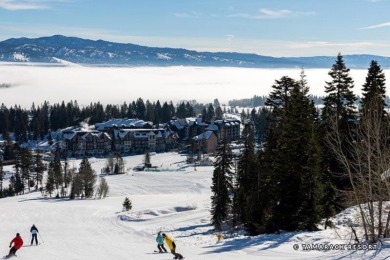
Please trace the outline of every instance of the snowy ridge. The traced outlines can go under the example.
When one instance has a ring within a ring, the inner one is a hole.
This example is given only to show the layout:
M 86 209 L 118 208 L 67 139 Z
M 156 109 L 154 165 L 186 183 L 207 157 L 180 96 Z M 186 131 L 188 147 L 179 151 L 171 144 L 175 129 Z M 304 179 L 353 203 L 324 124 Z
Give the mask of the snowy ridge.
M 27 57 L 22 53 L 15 53 L 17 52 L 13 53 L 13 60 L 15 61 L 28 62 L 30 61 L 28 57 Z
M 125 44 L 110 42 L 99 40 L 96 41 L 74 37 L 68 37 L 60 35 L 54 35 L 54 36 L 31 39 L 25 38 L 10 39 L 0 42 L 0 61 L 11 62 L 24 62 L 57 63 L 53 57 L 73 63 L 88 65 L 111 66 L 210 66 L 219 67 L 223 66 L 236 67 L 269 68 L 330 68 L 334 62 L 335 57 L 327 56 L 301 57 L 275 57 L 244 53 L 222 52 L 200 52 L 192 50 L 169 48 L 148 47 L 132 44 Z M 366 68 L 371 60 L 376 60 L 385 68 L 390 67 L 390 59 L 386 57 L 371 55 L 344 55 L 346 65 L 350 68 Z

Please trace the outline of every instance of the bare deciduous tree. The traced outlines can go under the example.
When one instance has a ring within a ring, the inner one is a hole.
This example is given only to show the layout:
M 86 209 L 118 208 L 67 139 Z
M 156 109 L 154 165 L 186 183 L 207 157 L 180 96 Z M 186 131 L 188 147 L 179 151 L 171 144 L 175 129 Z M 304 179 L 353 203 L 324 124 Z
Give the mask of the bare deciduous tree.
M 348 176 L 352 187 L 351 196 L 352 204 L 357 206 L 359 209 L 361 225 L 366 241 L 377 242 L 380 238 L 389 236 L 389 232 L 390 212 L 384 213 L 387 205 L 386 202 L 390 200 L 390 134 L 388 120 L 384 119 L 383 115 L 374 109 L 367 108 L 364 116 L 359 121 L 355 131 L 351 131 L 351 138 L 343 139 L 336 117 L 332 117 L 330 121 L 330 126 L 331 130 L 327 136 L 327 140 L 329 145 L 337 159 L 342 165 L 344 169 L 344 173 Z M 370 104 L 369 107 L 374 108 L 376 104 Z

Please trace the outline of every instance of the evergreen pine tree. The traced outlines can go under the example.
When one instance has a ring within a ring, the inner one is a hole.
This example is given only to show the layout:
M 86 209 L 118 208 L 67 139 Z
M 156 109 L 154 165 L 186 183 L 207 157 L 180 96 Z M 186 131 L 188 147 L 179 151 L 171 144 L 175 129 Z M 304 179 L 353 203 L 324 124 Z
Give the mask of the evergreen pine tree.
M 354 103 L 357 99 L 353 92 L 354 83 L 352 79 L 349 75 L 349 68 L 346 68 L 342 55 L 338 54 L 335 64 L 334 63 L 332 67 L 328 74 L 331 78 L 331 81 L 327 82 L 326 81 L 325 92 L 327 94 L 323 100 L 324 102 L 324 107 L 322 111 L 322 119 L 326 121 L 328 117 L 333 115 L 341 121 L 341 123 L 347 125 L 350 120 L 355 120 L 356 118 L 355 104 Z
M 84 157 L 80 163 L 79 168 L 79 173 L 82 179 L 84 194 L 85 198 L 92 198 L 93 196 L 94 190 L 94 186 L 96 182 L 97 176 L 90 164 L 87 157 L 85 155 Z
M 233 164 L 232 159 L 232 154 L 230 146 L 225 140 L 217 147 L 216 154 L 216 160 L 214 164 L 214 168 L 212 180 L 212 187 L 211 187 L 213 194 L 211 198 L 212 202 L 211 216 L 212 214 L 211 222 L 215 228 L 215 229 L 220 230 L 222 229 L 222 224 L 228 220 L 229 213 L 228 213 L 231 206 L 231 200 L 228 193 L 233 191 L 233 186 L 232 179 L 233 175 L 232 168 Z
M 42 160 L 42 156 L 38 150 L 35 155 L 34 161 L 36 174 L 35 179 L 36 186 L 36 190 L 38 190 L 38 185 L 39 183 L 42 187 L 43 174 L 46 169 L 46 167 Z
M 292 89 L 296 84 L 295 80 L 289 77 L 285 76 L 283 76 L 280 80 L 276 80 L 275 83 L 272 87 L 272 91 L 267 99 L 265 103 L 265 105 L 270 107 L 272 111 L 273 116 L 276 121 L 280 120 L 281 118 L 288 109 L 289 100 L 290 92 Z
M 320 135 L 324 137 L 329 136 L 333 135 L 329 127 L 332 121 L 336 121 L 342 137 L 344 150 L 347 156 L 349 155 L 347 144 L 353 135 L 356 119 L 356 113 L 355 102 L 357 98 L 352 91 L 354 86 L 353 81 L 349 74 L 349 70 L 345 65 L 342 55 L 338 54 L 336 60 L 328 74 L 332 80 L 326 83 L 325 90 L 326 96 L 323 98 L 324 104 L 321 115 L 321 122 Z M 343 168 L 329 148 L 325 137 L 320 143 L 322 150 L 322 179 L 324 181 L 324 211 L 327 213 L 324 217 L 328 219 L 334 210 L 342 210 L 345 206 L 345 191 L 350 189 L 350 183 L 348 178 L 342 177 Z
M 237 168 L 237 188 L 236 195 L 238 196 L 233 198 L 236 200 L 235 205 L 238 205 L 238 209 L 237 211 L 239 219 L 248 229 L 252 229 L 248 225 L 251 225 L 251 218 L 248 214 L 249 208 L 249 198 L 253 196 L 252 192 L 252 185 L 255 180 L 255 177 L 257 173 L 256 156 L 255 157 L 254 145 L 255 147 L 253 132 L 250 124 L 246 124 L 242 133 L 244 140 L 244 148 L 239 158 Z
M 23 181 L 27 186 L 27 187 L 30 192 L 30 184 L 29 186 L 30 181 L 30 177 L 31 177 L 30 173 L 30 169 L 32 165 L 32 156 L 31 151 L 27 148 L 22 148 L 19 150 L 20 156 L 20 162 L 21 176 Z
M 57 149 L 54 154 L 53 163 L 53 170 L 54 184 L 57 191 L 57 195 L 59 195 L 59 191 L 61 187 L 63 187 L 64 180 L 62 168 L 60 158 L 60 154 L 59 149 Z
M 275 169 L 278 176 L 279 190 L 278 202 L 275 206 L 274 219 L 280 229 L 287 230 L 306 229 L 311 230 L 315 229 L 315 224 L 319 221 L 321 209 L 318 202 L 322 195 L 321 188 L 319 184 L 319 167 L 318 154 L 316 148 L 314 121 L 314 107 L 307 95 L 307 89 L 297 83 L 291 91 L 288 111 L 282 125 L 281 134 L 277 147 L 278 153 L 274 161 L 276 167 Z
M 368 110 L 377 111 L 385 119 L 387 114 L 385 110 L 386 105 L 385 100 L 386 96 L 385 75 L 379 64 L 373 60 L 370 64 L 367 75 L 366 80 L 363 86 L 362 93 L 362 98 L 361 100 L 363 119 Z M 374 107 L 374 105 L 378 106 L 380 107 Z
M 83 178 L 79 172 L 74 172 L 76 173 L 72 174 L 71 187 L 70 194 L 69 198 L 73 200 L 74 199 L 77 197 L 82 197 L 83 195 Z
M 55 184 L 54 167 L 54 163 L 52 160 L 49 164 L 48 169 L 48 171 L 46 183 L 46 191 L 48 194 L 49 192 L 50 198 L 55 188 Z
M 127 197 L 125 197 L 125 199 L 123 203 L 122 204 L 124 210 L 127 211 L 131 210 L 132 208 L 132 204 L 131 200 Z
M 10 196 L 15 196 L 15 177 L 13 174 L 10 179 L 9 186 L 7 192 L 7 194 L 5 195 Z

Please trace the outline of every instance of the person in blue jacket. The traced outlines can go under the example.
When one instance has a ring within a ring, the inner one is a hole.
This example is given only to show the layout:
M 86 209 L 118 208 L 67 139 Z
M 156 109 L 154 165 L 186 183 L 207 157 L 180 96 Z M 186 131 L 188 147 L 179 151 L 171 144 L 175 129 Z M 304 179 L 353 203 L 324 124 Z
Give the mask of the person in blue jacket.
M 163 251 L 164 249 L 165 254 L 167 251 L 164 246 L 164 239 L 162 235 L 161 236 L 161 232 L 158 232 L 156 239 L 156 241 L 158 244 L 158 246 L 157 246 L 159 250 L 160 253 L 163 253 L 162 249 Z

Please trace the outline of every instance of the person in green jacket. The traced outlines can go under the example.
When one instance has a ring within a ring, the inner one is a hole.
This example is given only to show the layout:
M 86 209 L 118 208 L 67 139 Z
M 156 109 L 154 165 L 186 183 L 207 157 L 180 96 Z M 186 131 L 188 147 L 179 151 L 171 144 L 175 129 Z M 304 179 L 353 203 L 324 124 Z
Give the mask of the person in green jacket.
M 176 252 L 176 245 L 172 237 L 169 236 L 164 233 L 162 235 L 169 248 L 170 249 L 172 254 L 175 256 L 174 259 L 183 259 L 183 256 L 181 254 L 177 253 Z
M 160 253 L 163 253 L 162 249 L 163 250 L 164 250 L 166 254 L 167 252 L 167 251 L 164 246 L 164 239 L 162 235 L 161 236 L 161 232 L 158 232 L 156 239 L 156 241 L 158 244 L 158 246 L 157 246 Z

